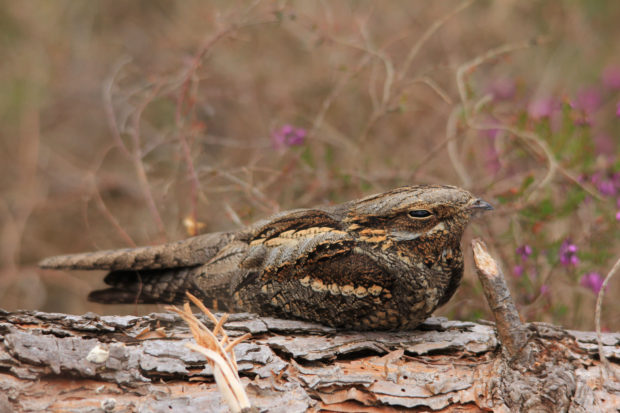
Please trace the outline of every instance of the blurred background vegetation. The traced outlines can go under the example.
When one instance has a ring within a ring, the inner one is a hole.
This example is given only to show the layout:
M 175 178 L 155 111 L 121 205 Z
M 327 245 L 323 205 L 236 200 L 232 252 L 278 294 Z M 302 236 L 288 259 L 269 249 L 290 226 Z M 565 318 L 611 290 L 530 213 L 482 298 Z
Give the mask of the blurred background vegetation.
M 462 288 L 437 314 L 459 319 L 491 318 L 472 267 L 469 238 L 482 235 L 501 260 L 522 314 L 528 320 L 546 321 L 572 328 L 593 330 L 595 301 L 603 279 L 620 254 L 620 2 L 610 1 L 336 1 L 109 1 L 0 1 L 0 192 L 0 307 L 79 313 L 144 313 L 156 307 L 108 307 L 86 302 L 87 292 L 102 285 L 102 274 L 42 271 L 35 265 L 43 256 L 159 243 L 199 233 L 238 228 L 280 210 L 340 202 L 406 184 L 441 183 L 463 186 L 495 205 L 497 210 L 471 226 L 464 240 L 468 263 Z M 604 329 L 617 331 L 620 326 L 620 277 L 613 278 L 607 287 L 602 323 Z

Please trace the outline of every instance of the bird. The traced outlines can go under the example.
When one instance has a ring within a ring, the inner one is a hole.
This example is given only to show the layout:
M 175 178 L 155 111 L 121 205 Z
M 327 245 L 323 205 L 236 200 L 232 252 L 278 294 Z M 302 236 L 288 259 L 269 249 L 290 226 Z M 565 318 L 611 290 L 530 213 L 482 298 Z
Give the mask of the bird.
M 162 245 L 49 257 L 38 264 L 43 268 L 77 270 L 109 270 L 104 280 L 108 288 L 92 291 L 87 299 L 100 303 L 158 303 L 177 304 L 186 301 L 186 292 L 193 294 L 215 311 L 255 313 L 259 315 L 316 322 L 334 328 L 362 331 L 375 330 L 412 330 L 454 295 L 464 273 L 461 239 L 468 222 L 483 212 L 494 209 L 489 203 L 458 187 L 443 185 L 410 185 L 335 205 L 285 211 L 236 231 L 209 233 Z

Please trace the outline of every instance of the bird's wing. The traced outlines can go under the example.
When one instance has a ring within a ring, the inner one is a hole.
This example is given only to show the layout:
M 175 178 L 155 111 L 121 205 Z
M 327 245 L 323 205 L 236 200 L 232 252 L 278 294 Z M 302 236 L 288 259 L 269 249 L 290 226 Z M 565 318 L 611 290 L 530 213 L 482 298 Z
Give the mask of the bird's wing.
M 397 328 L 399 321 L 395 317 L 395 304 L 389 304 L 394 284 L 394 276 L 371 250 L 362 245 L 347 232 L 327 225 L 330 221 L 321 221 L 320 225 L 298 230 L 289 229 L 267 237 L 259 237 L 250 241 L 248 250 L 240 265 L 245 271 L 239 271 L 237 277 L 232 278 L 231 289 L 234 306 L 238 309 L 279 317 L 318 320 L 329 325 L 348 328 L 367 329 L 376 324 L 386 328 Z
M 293 262 L 321 244 L 334 243 L 350 237 L 346 232 L 341 229 L 341 223 L 326 211 L 314 210 L 296 210 L 276 216 L 251 228 L 246 239 L 248 246 L 245 257 L 240 263 L 241 268 L 249 270 L 264 270 L 269 267 L 277 267 L 288 262 Z
M 247 235 L 250 242 L 260 240 L 267 240 L 294 232 L 298 232 L 309 229 L 322 228 L 340 229 L 342 225 L 341 221 L 332 214 L 326 210 L 318 209 L 298 209 L 289 211 L 282 212 L 267 219 L 259 222 L 248 229 Z
M 258 223 L 237 235 L 235 239 L 221 249 L 209 260 L 199 268 L 194 283 L 207 299 L 208 303 L 216 298 L 220 302 L 224 291 L 234 291 L 239 284 L 249 282 L 257 274 L 263 274 L 277 267 L 293 262 L 306 255 L 322 243 L 333 243 L 346 237 L 346 233 L 338 229 L 339 221 L 325 211 L 317 210 L 295 210 L 282 213 Z M 241 305 L 238 310 L 245 309 Z
M 206 263 L 234 238 L 235 233 L 229 232 L 221 232 L 202 235 L 171 243 L 155 246 L 151 246 L 127 249 L 109 250 L 78 254 L 57 256 L 47 258 L 39 263 L 39 267 L 52 269 L 91 270 L 138 270 L 172 268 L 192 266 Z

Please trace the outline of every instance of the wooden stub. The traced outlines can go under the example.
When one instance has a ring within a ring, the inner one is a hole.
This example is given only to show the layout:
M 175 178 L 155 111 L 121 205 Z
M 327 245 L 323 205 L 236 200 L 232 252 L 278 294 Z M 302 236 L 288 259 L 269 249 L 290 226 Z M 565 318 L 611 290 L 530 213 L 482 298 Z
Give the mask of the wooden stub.
M 488 251 L 485 243 L 477 238 L 472 241 L 472 246 L 477 273 L 482 284 L 484 293 L 495 318 L 499 337 L 502 344 L 511 357 L 514 357 L 526 342 L 527 338 L 526 331 L 514 303 L 500 267 L 496 261 L 492 258 Z
M 587 364 L 583 358 L 583 351 L 578 344 L 578 336 L 572 335 L 558 327 L 540 323 L 524 324 L 520 318 L 507 286 L 499 264 L 491 257 L 483 241 L 474 238 L 472 244 L 476 268 L 487 300 L 496 320 L 496 326 L 502 351 L 500 356 L 494 362 L 494 369 L 496 376 L 489 379 L 495 389 L 493 397 L 503 409 L 507 407 L 509 412 L 573 412 L 608 411 L 603 399 L 598 400 L 588 407 L 584 405 L 581 398 L 585 389 L 579 378 Z M 591 390 L 598 390 L 620 395 L 620 383 L 611 381 L 603 381 L 600 376 L 593 379 Z M 617 357 L 614 370 L 618 370 Z M 595 347 L 594 341 L 590 346 Z

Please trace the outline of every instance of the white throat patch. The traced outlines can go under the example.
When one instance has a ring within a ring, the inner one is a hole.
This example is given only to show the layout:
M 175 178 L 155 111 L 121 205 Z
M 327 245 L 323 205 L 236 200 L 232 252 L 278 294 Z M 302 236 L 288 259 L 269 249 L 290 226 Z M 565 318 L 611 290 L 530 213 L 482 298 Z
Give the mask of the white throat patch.
M 390 231 L 390 234 L 391 238 L 397 241 L 408 241 L 416 239 L 423 234 L 418 232 L 398 231 Z
M 446 229 L 444 222 L 440 222 L 433 227 L 429 230 L 425 232 L 414 232 L 398 230 L 394 231 L 390 231 L 390 236 L 393 240 L 398 241 L 408 241 L 416 239 L 422 235 L 427 234 L 433 234 L 437 232 L 445 231 Z

